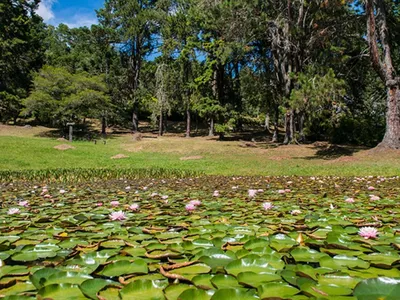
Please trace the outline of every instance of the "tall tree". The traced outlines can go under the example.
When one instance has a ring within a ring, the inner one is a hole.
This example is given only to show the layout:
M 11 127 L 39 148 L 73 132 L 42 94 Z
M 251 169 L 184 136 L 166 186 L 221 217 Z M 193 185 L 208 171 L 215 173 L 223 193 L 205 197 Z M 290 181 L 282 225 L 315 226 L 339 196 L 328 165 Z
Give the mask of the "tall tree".
M 386 130 L 383 139 L 377 147 L 400 149 L 400 78 L 397 73 L 393 63 L 392 35 L 390 30 L 388 6 L 384 0 L 366 0 L 365 5 L 365 10 L 367 18 L 367 35 L 369 47 L 370 57 L 373 66 L 386 88 L 387 94 Z
M 37 70 L 41 67 L 43 60 L 44 47 L 43 43 L 45 26 L 41 17 L 35 13 L 40 0 L 28 1 L 30 0 L 2 0 L 0 3 L 0 121 L 16 120 L 22 107 L 21 100 L 27 96 L 29 90 L 31 78 L 31 71 Z
M 138 110 L 139 106 L 137 94 L 140 81 L 140 75 L 143 62 L 146 56 L 150 54 L 155 46 L 154 42 L 156 25 L 155 12 L 155 6 L 157 1 L 153 0 L 106 0 L 103 8 L 98 11 L 98 16 L 100 24 L 107 31 L 110 36 L 109 40 L 112 44 L 117 45 L 127 65 L 126 95 L 130 102 L 132 107 L 132 128 L 133 132 L 138 131 Z

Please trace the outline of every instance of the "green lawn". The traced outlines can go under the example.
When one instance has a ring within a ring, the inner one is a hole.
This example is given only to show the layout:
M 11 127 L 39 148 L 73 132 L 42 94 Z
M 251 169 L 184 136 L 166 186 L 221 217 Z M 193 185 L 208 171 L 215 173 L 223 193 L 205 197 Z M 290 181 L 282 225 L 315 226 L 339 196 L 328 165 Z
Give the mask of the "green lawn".
M 400 157 L 398 151 L 372 152 L 367 149 L 345 147 L 345 154 L 320 153 L 319 148 L 313 145 L 307 145 L 299 146 L 295 145 L 274 147 L 264 143 L 258 143 L 256 148 L 239 147 L 244 143 L 239 141 L 222 142 L 212 139 L 202 137 L 189 139 L 173 136 L 158 138 L 149 134 L 141 141 L 133 141 L 129 135 L 116 136 L 107 140 L 107 144 L 78 141 L 72 143 L 75 149 L 60 151 L 52 147 L 66 143 L 55 139 L 36 136 L 27 132 L 22 135 L 11 131 L 3 130 L 0 135 L 0 170 L 9 170 L 63 168 L 117 168 L 132 167 L 148 168 L 153 167 L 200 171 L 212 175 L 338 175 L 398 175 L 400 170 Z M 122 159 L 110 159 L 116 154 L 123 154 L 129 157 Z

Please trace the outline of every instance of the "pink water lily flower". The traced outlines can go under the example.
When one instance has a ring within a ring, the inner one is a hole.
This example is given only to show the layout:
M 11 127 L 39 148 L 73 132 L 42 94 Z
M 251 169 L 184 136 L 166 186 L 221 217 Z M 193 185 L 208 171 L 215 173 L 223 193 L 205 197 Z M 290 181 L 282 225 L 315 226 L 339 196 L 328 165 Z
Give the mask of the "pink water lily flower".
M 15 214 L 19 214 L 20 212 L 19 208 L 10 208 L 7 213 L 8 214 L 10 215 Z
M 201 205 L 201 201 L 199 200 L 192 200 L 188 203 L 193 205 L 195 206 L 197 206 Z
M 218 190 L 215 190 L 213 193 L 213 197 L 219 197 L 220 195 Z
M 376 189 L 372 186 L 369 186 L 368 189 L 370 191 L 372 191 Z
M 154 192 L 149 196 L 152 197 L 158 196 L 158 193 Z
M 262 189 L 258 189 L 257 192 L 260 193 L 264 192 L 264 190 Z
M 18 205 L 24 207 L 28 207 L 29 206 L 29 202 L 25 200 L 24 201 L 20 201 L 19 200 Z
M 289 189 L 285 189 L 285 191 L 284 189 L 285 193 L 290 193 L 292 191 Z
M 256 196 L 257 190 L 253 189 L 249 189 L 248 191 L 248 195 L 250 198 L 254 198 Z
M 125 213 L 121 211 L 116 211 L 118 212 L 112 212 L 109 216 L 112 221 L 117 221 L 115 220 L 121 221 L 126 219 L 126 217 Z
M 168 195 L 164 195 L 160 197 L 162 198 L 161 199 L 165 200 L 169 198 L 169 196 Z
M 356 201 L 352 198 L 347 198 L 346 197 L 345 202 L 349 203 L 353 203 Z
M 120 202 L 119 204 L 119 201 L 111 201 L 110 204 L 111 206 L 115 207 L 119 206 Z
M 285 194 L 285 190 L 281 189 L 279 191 L 278 189 L 278 194 Z
M 100 207 L 101 206 L 103 206 L 103 203 L 102 202 L 98 202 L 96 205 Z
M 371 201 L 375 201 L 380 200 L 380 197 L 375 195 L 370 195 L 369 194 L 370 198 Z
M 190 204 L 190 203 L 186 205 L 185 208 L 186 210 L 190 212 L 190 211 L 194 211 L 196 208 L 196 206 L 192 204 Z
M 51 198 L 53 197 L 49 194 L 46 194 L 42 197 L 47 198 Z
M 60 188 L 59 193 L 62 194 L 66 193 L 66 190 L 62 189 L 61 190 Z
M 129 207 L 130 210 L 135 211 L 139 210 L 139 204 L 135 203 L 133 205 L 132 203 Z
M 269 210 L 273 208 L 275 206 L 270 202 L 264 202 L 262 205 L 265 210 Z
M 358 232 L 358 234 L 366 239 L 372 238 L 376 238 L 378 234 L 378 230 L 376 228 L 372 227 L 362 227 Z

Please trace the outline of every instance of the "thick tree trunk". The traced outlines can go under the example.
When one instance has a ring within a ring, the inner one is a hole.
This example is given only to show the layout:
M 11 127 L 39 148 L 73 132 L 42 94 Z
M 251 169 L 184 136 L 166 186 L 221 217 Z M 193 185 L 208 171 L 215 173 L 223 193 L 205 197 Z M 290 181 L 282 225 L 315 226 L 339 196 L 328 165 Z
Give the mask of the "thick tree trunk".
M 392 59 L 391 52 L 390 34 L 387 19 L 387 15 L 386 6 L 384 0 L 366 0 L 365 4 L 365 8 L 367 19 L 367 35 L 370 55 L 370 59 L 374 68 L 387 88 L 387 101 L 386 124 L 386 129 L 384 137 L 382 141 L 378 146 L 384 148 L 400 149 L 400 77 L 395 78 L 395 70 Z M 378 42 L 382 50 L 379 51 Z
M 190 111 L 188 108 L 186 111 L 186 138 L 189 138 L 190 137 L 191 125 L 191 116 Z
M 210 120 L 209 135 L 210 136 L 214 136 L 214 117 L 211 117 Z
M 396 149 L 400 149 L 400 85 L 399 83 L 393 86 L 388 89 L 387 101 L 386 124 L 386 129 L 384 137 L 382 141 L 377 147 Z

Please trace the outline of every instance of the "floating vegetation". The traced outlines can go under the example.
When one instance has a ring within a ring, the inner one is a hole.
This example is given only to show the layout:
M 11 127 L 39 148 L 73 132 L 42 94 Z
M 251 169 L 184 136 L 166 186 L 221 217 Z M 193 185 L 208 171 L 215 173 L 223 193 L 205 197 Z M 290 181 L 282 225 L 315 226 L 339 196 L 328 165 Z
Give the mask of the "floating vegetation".
M 227 299 L 231 300 L 240 299 L 398 299 L 400 292 L 400 273 L 399 178 L 364 177 L 360 178 L 312 177 L 201 177 L 158 179 L 154 177 L 149 179 L 101 181 L 82 183 L 51 183 L 45 186 L 27 181 L 0 184 L 2 205 L 0 217 L 0 296 L 6 299 L 181 299 Z

